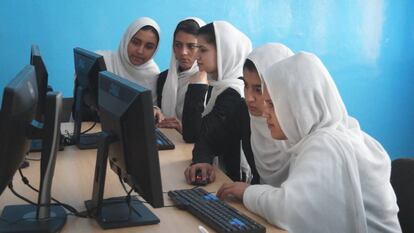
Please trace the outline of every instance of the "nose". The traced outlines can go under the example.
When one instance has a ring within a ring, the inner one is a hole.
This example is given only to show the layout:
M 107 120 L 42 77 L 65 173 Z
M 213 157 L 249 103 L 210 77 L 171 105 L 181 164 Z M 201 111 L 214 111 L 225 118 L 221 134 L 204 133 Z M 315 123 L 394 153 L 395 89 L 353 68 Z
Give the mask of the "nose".
M 138 54 L 142 54 L 144 50 L 144 46 L 142 45 L 138 46 L 137 45 L 136 51 Z
M 251 94 L 249 89 L 247 87 L 245 90 L 245 98 L 247 102 L 253 102 L 255 101 L 255 97 Z
M 183 46 L 180 51 L 182 55 L 187 55 L 189 51 L 189 50 L 187 46 Z
M 201 55 L 200 51 L 197 51 L 196 54 L 195 58 L 196 56 L 196 60 L 201 60 L 201 56 L 200 53 Z
M 262 113 L 262 116 L 267 119 L 270 117 L 269 110 L 267 106 L 266 105 L 265 103 L 264 105 Z

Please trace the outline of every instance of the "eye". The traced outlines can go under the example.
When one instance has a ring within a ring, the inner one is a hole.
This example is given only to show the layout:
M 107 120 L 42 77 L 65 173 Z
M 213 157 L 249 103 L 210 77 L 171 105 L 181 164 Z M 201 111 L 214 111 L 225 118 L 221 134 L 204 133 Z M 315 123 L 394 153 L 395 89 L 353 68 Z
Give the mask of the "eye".
M 145 47 L 146 49 L 151 50 L 155 48 L 155 45 L 151 44 L 146 44 Z
M 178 49 L 182 48 L 182 44 L 179 42 L 175 42 L 173 46 Z
M 141 40 L 137 39 L 135 37 L 131 39 L 131 43 L 134 45 L 139 45 L 140 41 Z
M 198 48 L 197 44 L 191 43 L 192 44 L 188 44 L 188 48 L 192 50 L 198 49 Z
M 255 86 L 254 88 L 254 92 L 257 93 L 261 94 L 262 93 L 261 86 Z
M 265 100 L 266 105 L 270 108 L 273 108 L 274 106 L 271 100 L 269 99 L 267 100 Z

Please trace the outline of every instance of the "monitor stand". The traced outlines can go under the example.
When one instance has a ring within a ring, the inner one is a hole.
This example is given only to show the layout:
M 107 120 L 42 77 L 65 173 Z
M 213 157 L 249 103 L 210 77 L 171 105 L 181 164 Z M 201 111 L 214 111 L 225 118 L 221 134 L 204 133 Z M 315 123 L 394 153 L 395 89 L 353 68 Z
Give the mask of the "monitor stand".
M 51 205 L 51 190 L 59 141 L 60 131 L 60 117 L 62 106 L 62 93 L 48 92 L 46 100 L 45 125 L 40 129 L 33 125 L 29 136 L 40 134 L 44 135 L 45 143 L 41 154 L 40 169 L 40 182 L 39 195 L 37 205 L 15 205 L 5 206 L 1 215 L 0 228 L 0 233 L 22 233 L 26 232 L 35 233 L 51 233 L 60 232 L 66 221 L 66 212 L 61 206 Z M 33 131 L 40 131 L 42 132 L 33 133 Z
M 159 218 L 152 213 L 143 203 L 134 197 L 130 197 L 128 201 L 126 196 L 113 198 L 103 199 L 105 181 L 106 177 L 109 145 L 114 141 L 108 132 L 102 131 L 99 142 L 96 163 L 92 196 L 92 200 L 85 201 L 85 205 L 90 215 L 94 216 L 99 225 L 104 229 L 109 229 L 144 225 L 155 224 L 160 222 Z
M 21 233 L 25 232 L 36 233 L 51 233 L 60 232 L 66 221 L 66 212 L 62 207 L 58 206 L 50 206 L 50 218 L 40 219 L 36 217 L 36 213 L 38 208 L 34 205 L 11 205 L 5 207 L 0 218 L 4 219 L 0 223 L 0 233 Z
M 82 106 L 81 108 L 83 97 L 84 99 L 84 90 L 83 88 L 79 86 L 76 91 L 75 105 L 74 122 L 74 128 L 73 135 L 76 146 L 80 149 L 97 149 L 98 147 L 98 141 L 100 136 L 100 132 L 96 133 L 83 134 L 81 133 L 82 117 Z

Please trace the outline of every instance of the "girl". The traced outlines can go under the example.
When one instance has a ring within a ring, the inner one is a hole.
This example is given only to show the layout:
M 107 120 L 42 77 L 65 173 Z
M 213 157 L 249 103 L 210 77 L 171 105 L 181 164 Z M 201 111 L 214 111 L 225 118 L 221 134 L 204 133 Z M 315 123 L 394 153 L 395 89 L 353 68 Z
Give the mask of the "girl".
M 287 178 L 289 167 L 289 158 L 285 152 L 285 146 L 283 141 L 277 141 L 272 138 L 266 124 L 266 120 L 263 116 L 262 81 L 263 72 L 274 63 L 284 59 L 293 55 L 293 52 L 287 47 L 281 44 L 275 43 L 269 43 L 253 50 L 247 57 L 243 70 L 245 87 L 244 91 L 246 104 L 250 115 L 250 123 L 248 126 L 251 133 L 251 145 L 257 170 L 260 177 L 260 183 L 265 184 L 271 184 L 278 186 Z
M 158 67 L 153 58 L 157 50 L 160 38 L 159 37 L 160 29 L 157 23 L 149 17 L 142 17 L 131 23 L 124 34 L 119 46 L 118 51 L 97 51 L 97 53 L 103 55 L 106 64 L 107 70 L 136 83 L 152 91 L 154 105 L 156 103 L 156 88 L 157 76 L 160 72 Z
M 243 102 L 243 81 L 241 80 L 243 63 L 247 55 L 251 50 L 251 43 L 249 38 L 229 23 L 224 21 L 216 21 L 200 28 L 198 39 L 199 48 L 197 61 L 200 70 L 208 74 L 210 81 L 210 91 L 207 95 L 208 102 L 204 108 L 204 103 L 209 86 L 205 84 L 190 84 L 185 98 L 183 117 L 183 138 L 188 142 L 195 142 L 193 153 L 193 163 L 184 171 L 188 183 L 192 183 L 195 179 L 195 174 L 197 170 L 201 171 L 203 182 L 208 178 L 210 182 L 214 181 L 214 170 L 211 164 L 215 156 L 219 156 L 220 164 L 230 178 L 237 181 L 242 179 L 240 171 L 241 165 L 248 175 L 248 167 L 243 155 L 241 156 L 240 145 L 241 134 L 239 124 L 240 120 L 240 107 Z
M 147 88 L 152 91 L 154 105 L 156 102 L 156 82 L 159 69 L 153 58 L 158 47 L 160 30 L 158 24 L 150 18 L 146 17 L 142 17 L 131 23 L 124 34 L 122 39 L 116 52 L 110 51 L 95 51 L 104 57 L 107 70 Z M 83 120 L 99 121 L 99 118 L 94 111 L 91 111 L 86 105 L 82 105 L 82 110 Z M 163 116 L 160 110 L 154 107 L 154 114 L 158 119 L 162 120 Z M 76 94 L 77 80 L 75 78 L 74 99 L 77 98 Z M 75 106 L 73 105 L 72 109 L 73 114 L 75 111 Z
M 198 29 L 206 24 L 200 18 L 191 17 L 180 22 L 175 29 L 173 39 L 173 52 L 169 69 L 160 73 L 157 83 L 157 103 L 166 118 L 158 124 L 158 127 L 173 128 L 177 129 L 180 132 L 182 132 L 182 128 L 181 124 L 185 95 L 189 83 L 193 82 L 197 79 L 199 75 L 206 75 L 205 72 L 199 72 L 198 66 L 196 61 L 196 57 L 198 48 L 197 43 Z
M 390 163 L 389 156 L 378 142 L 361 130 L 357 121 L 348 115 L 345 106 L 329 73 L 317 57 L 308 53 L 300 53 L 273 65 L 263 75 L 266 88 L 264 94 L 266 120 L 272 137 L 277 140 L 285 140 L 290 158 L 289 176 L 280 187 L 269 185 L 248 185 L 241 183 L 223 185 L 217 194 L 221 199 L 229 195 L 240 198 L 248 209 L 264 217 L 270 222 L 291 232 L 401 232 L 397 216 L 398 209 L 394 192 L 390 184 Z

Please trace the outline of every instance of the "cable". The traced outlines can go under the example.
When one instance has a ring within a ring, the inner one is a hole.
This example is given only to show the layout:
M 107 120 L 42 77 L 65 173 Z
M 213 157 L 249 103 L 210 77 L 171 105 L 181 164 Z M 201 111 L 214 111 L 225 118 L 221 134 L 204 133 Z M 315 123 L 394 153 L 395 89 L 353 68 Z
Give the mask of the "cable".
M 67 204 L 63 203 L 52 197 L 51 198 L 55 203 L 45 204 L 41 204 L 35 203 L 22 196 L 16 192 L 13 188 L 12 182 L 9 182 L 9 187 L 14 194 L 21 199 L 33 205 L 35 205 L 39 207 L 44 206 L 49 206 L 56 205 L 61 206 L 75 215 L 75 216 L 83 218 L 87 218 L 88 216 L 86 212 L 87 211 L 84 211 L 80 212 L 73 207 Z M 39 190 L 35 188 L 30 184 L 28 179 L 23 174 L 22 170 L 20 169 L 19 168 L 19 173 L 24 184 L 28 186 L 29 188 L 38 193 L 39 193 Z
M 97 122 L 95 121 L 92 126 L 91 126 L 86 130 L 83 132 L 81 132 L 81 134 L 85 134 L 91 130 L 96 126 Z

